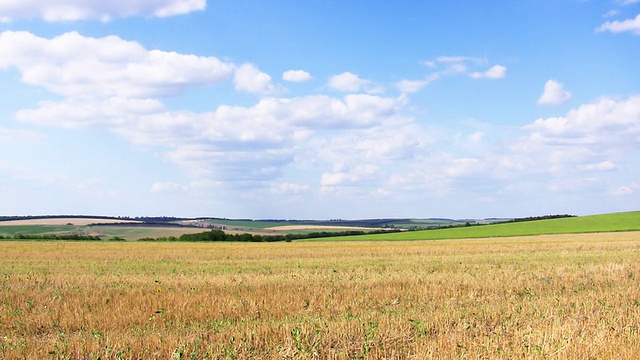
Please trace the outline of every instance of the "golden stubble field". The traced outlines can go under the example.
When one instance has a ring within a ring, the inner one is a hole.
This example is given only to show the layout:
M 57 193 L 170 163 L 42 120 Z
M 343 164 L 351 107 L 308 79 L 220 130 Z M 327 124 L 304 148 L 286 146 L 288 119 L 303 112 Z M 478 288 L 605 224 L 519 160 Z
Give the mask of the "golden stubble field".
M 424 359 L 475 358 L 634 359 L 640 351 L 640 232 L 465 240 L 397 242 L 360 242 L 218 243 L 0 242 L 0 359 L 316 359 Z

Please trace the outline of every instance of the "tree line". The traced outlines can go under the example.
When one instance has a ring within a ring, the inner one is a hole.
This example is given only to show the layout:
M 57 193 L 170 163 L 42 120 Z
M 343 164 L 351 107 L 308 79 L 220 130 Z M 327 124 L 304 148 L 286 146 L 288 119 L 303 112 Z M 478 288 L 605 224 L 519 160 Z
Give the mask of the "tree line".
M 375 233 L 385 233 L 394 232 L 389 230 L 371 231 L 367 232 L 358 230 L 352 230 L 336 232 L 328 232 L 324 231 L 320 232 L 301 233 L 291 234 L 265 235 L 245 233 L 239 234 L 228 234 L 221 230 L 214 230 L 205 232 L 192 234 L 184 234 L 178 237 L 173 236 L 154 238 L 145 238 L 137 240 L 139 241 L 166 241 L 189 242 L 280 242 L 284 241 L 289 242 L 294 240 L 320 238 L 343 236 L 351 236 Z
M 576 215 L 564 214 L 557 214 L 555 215 L 550 215 L 536 216 L 530 217 L 516 218 L 509 221 L 507 222 L 519 222 L 534 221 L 543 220 L 556 219 L 565 218 L 576 217 Z
M 100 241 L 103 239 L 98 236 L 83 235 L 75 234 L 42 234 L 38 235 L 30 234 L 16 234 L 12 236 L 0 235 L 0 240 L 53 240 L 76 241 Z M 118 238 L 114 238 L 114 240 L 119 240 Z

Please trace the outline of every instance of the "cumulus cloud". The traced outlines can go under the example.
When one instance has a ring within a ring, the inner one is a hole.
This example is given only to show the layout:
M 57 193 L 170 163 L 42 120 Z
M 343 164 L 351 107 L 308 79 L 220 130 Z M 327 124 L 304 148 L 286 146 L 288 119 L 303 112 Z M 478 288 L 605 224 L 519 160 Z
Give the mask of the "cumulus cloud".
M 271 76 L 261 71 L 252 64 L 242 64 L 236 71 L 233 81 L 236 90 L 243 92 L 263 94 L 264 95 L 277 95 L 283 93 L 284 89 L 281 87 L 273 84 Z
M 326 187 L 347 186 L 357 184 L 361 185 L 364 179 L 373 179 L 379 168 L 377 166 L 369 164 L 370 165 L 359 165 L 352 168 L 346 168 L 343 166 L 338 166 L 331 172 L 323 173 L 321 180 L 321 186 Z
M 450 196 L 492 193 L 496 199 L 521 191 L 551 194 L 555 199 L 559 196 L 577 196 L 584 193 L 601 196 L 628 194 L 636 190 L 627 183 L 612 191 L 611 184 L 619 181 L 621 164 L 632 163 L 640 142 L 640 96 L 633 96 L 626 99 L 603 98 L 568 111 L 564 116 L 538 119 L 513 134 L 514 138 L 506 137 L 498 140 L 491 132 L 473 131 L 467 136 L 460 136 L 460 141 L 474 144 L 470 147 L 450 144 L 457 134 L 442 131 L 434 138 L 428 138 L 433 129 L 417 129 L 410 123 L 399 127 L 397 131 L 383 136 L 384 130 L 368 130 L 336 137 L 315 147 L 322 148 L 320 159 L 334 164 L 332 170 L 323 172 L 321 179 L 321 188 L 329 194 L 342 196 L 359 191 L 376 196 L 402 197 L 427 192 L 433 196 Z M 481 201 L 470 196 L 469 201 Z
M 482 192 L 492 191 L 496 195 L 525 191 L 554 192 L 564 194 L 592 193 L 604 196 L 627 193 L 633 188 L 627 184 L 612 192 L 610 188 L 611 184 L 619 182 L 624 175 L 620 171 L 625 163 L 634 163 L 640 141 L 640 94 L 626 99 L 603 98 L 571 110 L 563 116 L 537 119 L 514 134 L 513 138 L 504 138 L 499 141 L 490 133 L 476 132 L 461 139 L 470 140 L 482 140 L 467 149 L 461 146 L 449 147 L 443 141 L 431 145 L 437 150 L 430 154 L 423 152 L 418 159 L 423 167 L 412 171 L 408 168 L 390 181 L 391 186 L 408 192 L 416 188 L 427 188 L 428 182 L 436 183 L 440 193 L 447 194 L 465 189 L 477 189 Z M 484 142 L 483 137 L 491 137 Z
M 289 81 L 292 82 L 304 82 L 312 80 L 313 78 L 310 73 L 307 72 L 303 70 L 289 70 L 284 72 L 282 76 L 283 80 Z
M 358 92 L 364 90 L 369 93 L 377 93 L 382 91 L 382 89 L 378 87 L 375 87 L 371 81 L 360 78 L 359 76 L 350 72 L 344 72 L 344 73 L 336 75 L 331 76 L 328 83 L 329 87 L 339 91 L 348 92 Z
M 448 176 L 456 178 L 459 177 L 467 177 L 483 171 L 486 165 L 484 162 L 476 158 L 463 158 L 459 159 L 455 159 L 446 169 L 445 172 Z
M 135 104 L 140 99 L 131 99 L 127 101 L 108 99 L 102 102 L 76 102 L 71 99 L 61 102 L 45 102 L 41 108 L 20 111 L 16 116 L 23 121 L 70 127 L 89 126 L 106 129 L 127 139 L 132 143 L 141 146 L 163 148 L 166 160 L 183 169 L 190 178 L 200 180 L 206 179 L 220 181 L 235 187 L 250 183 L 259 184 L 273 180 L 280 176 L 284 167 L 294 162 L 297 154 L 305 148 L 309 139 L 320 132 L 352 129 L 357 131 L 378 128 L 396 127 L 409 121 L 400 114 L 405 100 L 361 94 L 350 94 L 341 99 L 318 95 L 287 99 L 279 98 L 266 98 L 249 107 L 223 105 L 212 111 L 199 113 L 186 111 L 168 111 L 153 99 L 147 104 Z M 402 156 L 400 147 L 411 146 L 410 142 L 397 136 L 393 143 L 384 143 L 388 136 L 369 146 L 374 150 L 367 156 L 373 160 Z
M 484 72 L 473 72 L 469 74 L 470 77 L 476 79 L 501 79 L 505 77 L 507 72 L 507 67 L 500 65 L 495 65 L 489 69 Z
M 0 2 L 0 18 L 4 23 L 22 19 L 41 19 L 48 22 L 58 22 L 90 20 L 108 21 L 115 18 L 138 16 L 169 17 L 204 10 L 206 6 L 206 0 L 115 0 L 111 1 L 93 0 L 22 0 L 18 1 L 6 1 Z
M 640 142 L 640 96 L 633 96 L 624 100 L 618 100 L 603 98 L 593 103 L 583 105 L 570 111 L 564 116 L 538 119 L 522 129 L 528 134 L 526 138 L 520 139 L 512 149 L 512 154 L 521 154 L 520 160 L 528 168 L 555 174 L 568 174 L 576 171 L 597 173 L 616 170 L 615 162 L 637 147 Z
M 74 32 L 47 39 L 25 32 L 7 32 L 0 34 L 0 69 L 17 69 L 24 83 L 44 88 L 63 98 L 39 102 L 34 108 L 17 111 L 14 116 L 19 121 L 37 124 L 73 128 L 84 127 L 104 129 L 120 136 L 139 146 L 162 149 L 164 159 L 183 169 L 192 182 L 224 184 L 237 188 L 251 184 L 269 188 L 268 183 L 281 175 L 284 168 L 297 160 L 302 150 L 314 154 L 305 142 L 315 134 L 328 135 L 335 131 L 349 130 L 358 131 L 401 126 L 412 121 L 401 114 L 407 103 L 406 97 L 391 98 L 368 94 L 348 94 L 341 98 L 319 95 L 288 98 L 273 97 L 283 90 L 272 82 L 271 77 L 252 64 L 237 65 L 223 62 L 213 57 L 203 57 L 146 49 L 139 44 L 114 36 L 99 38 L 86 37 Z M 273 96 L 261 99 L 252 106 L 221 105 L 211 111 L 199 112 L 167 109 L 161 100 L 195 86 L 224 83 L 229 81 L 236 90 Z M 399 156 L 406 141 L 400 137 L 393 144 L 376 143 L 368 156 L 386 158 Z M 149 189 L 157 193 L 178 189 L 170 183 L 156 183 Z M 300 71 L 288 74 L 300 80 L 305 77 Z M 292 186 L 280 190 L 294 192 L 304 188 Z
M 554 80 L 548 80 L 545 84 L 544 90 L 541 96 L 538 100 L 538 104 L 543 105 L 556 105 L 563 104 L 571 100 L 572 96 L 572 93 L 564 89 L 564 85 Z
M 73 128 L 96 126 L 105 126 L 112 127 L 118 124 L 124 123 L 133 118 L 147 114 L 152 114 L 164 110 L 164 105 L 157 99 L 147 99 L 109 98 L 90 101 L 86 99 L 67 98 L 61 101 L 41 101 L 37 109 L 22 109 L 15 114 L 16 120 L 43 125 L 52 125 Z
M 146 50 L 138 43 L 124 40 L 116 36 L 109 36 L 101 38 L 85 37 L 73 31 L 50 39 L 42 38 L 27 32 L 6 31 L 0 34 L 0 68 L 16 68 L 21 72 L 22 82 L 32 85 L 41 86 L 54 93 L 65 96 L 106 98 L 111 97 L 135 97 L 168 96 L 179 92 L 188 87 L 219 83 L 225 80 L 233 73 L 235 65 L 221 61 L 214 57 L 204 57 L 180 54 L 158 50 Z
M 635 35 L 640 35 L 640 14 L 634 18 L 621 21 L 608 21 L 596 28 L 596 32 L 607 32 L 618 33 L 629 32 Z

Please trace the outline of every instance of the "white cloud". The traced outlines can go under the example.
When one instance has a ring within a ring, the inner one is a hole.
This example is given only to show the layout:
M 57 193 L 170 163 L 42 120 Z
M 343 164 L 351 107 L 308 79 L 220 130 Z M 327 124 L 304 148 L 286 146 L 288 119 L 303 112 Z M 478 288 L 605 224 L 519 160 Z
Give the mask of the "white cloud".
M 433 60 L 423 61 L 422 63 L 429 68 L 439 69 L 431 73 L 420 79 L 404 79 L 394 84 L 402 93 L 413 93 L 418 91 L 433 82 L 448 77 L 462 75 L 466 75 L 474 79 L 501 79 L 505 77 L 508 69 L 502 65 L 495 65 L 484 71 L 471 71 L 471 69 L 486 65 L 487 60 L 483 58 L 470 57 L 464 56 L 440 56 Z
M 272 80 L 271 76 L 261 71 L 252 64 L 242 64 L 236 71 L 233 81 L 236 90 L 243 92 L 256 93 L 266 95 L 276 95 L 284 92 L 284 89 L 276 85 L 272 84 L 271 80 Z
M 615 163 L 637 148 L 640 143 L 640 96 L 636 95 L 624 100 L 618 100 L 603 98 L 593 103 L 583 105 L 570 111 L 564 116 L 537 120 L 523 129 L 529 136 L 517 140 L 511 149 L 510 154 L 529 171 L 565 176 L 576 175 L 582 172 L 599 173 L 616 170 Z
M 416 92 L 420 90 L 429 84 L 430 81 L 425 79 L 423 80 L 408 80 L 404 79 L 406 80 L 402 80 L 396 84 L 396 86 L 401 92 L 406 93 L 412 93 Z
M 341 167 L 337 168 L 332 172 L 323 174 L 321 180 L 321 185 L 325 187 L 348 186 L 356 184 L 361 184 L 363 179 L 371 180 L 371 179 L 375 178 L 375 175 L 379 169 L 378 166 L 368 164 L 370 165 L 359 165 L 352 168 L 345 168 Z
M 358 92 L 362 88 L 368 85 L 370 81 L 362 79 L 357 75 L 349 72 L 345 72 L 338 75 L 333 75 L 329 80 L 328 85 L 332 88 L 336 90 L 347 92 Z
M 467 137 L 468 140 L 472 143 L 480 143 L 485 136 L 485 133 L 481 131 L 477 131 Z
M 17 32 L 7 31 L 0 34 L 0 68 L 14 67 L 21 71 L 23 83 L 40 86 L 56 94 L 82 98 L 135 97 L 168 96 L 193 86 L 219 83 L 227 79 L 235 69 L 233 64 L 225 63 L 213 57 L 201 57 L 193 55 L 185 55 L 157 50 L 146 50 L 139 43 L 123 40 L 116 36 L 97 38 L 85 37 L 73 31 L 50 39 L 41 38 L 27 32 Z
M 469 76 L 475 79 L 484 79 L 482 78 L 491 79 L 501 79 L 505 77 L 507 72 L 507 67 L 500 65 L 496 65 L 484 72 L 474 72 L 469 74 Z
M 571 92 L 565 90 L 563 84 L 560 83 L 554 80 L 548 80 L 545 84 L 544 90 L 542 95 L 538 100 L 538 104 L 545 105 L 556 105 L 563 104 L 571 100 L 572 96 Z
M 618 101 L 608 98 L 603 98 L 594 103 L 583 105 L 576 109 L 572 110 L 564 117 L 554 117 L 546 119 L 538 119 L 533 124 L 526 126 L 524 130 L 531 131 L 531 138 L 550 144 L 570 144 L 603 145 L 614 147 L 627 146 L 640 141 L 640 96 L 636 95 L 624 100 Z
M 438 189 L 436 193 L 452 195 L 458 192 L 471 191 L 485 194 L 489 191 L 497 197 L 510 193 L 523 191 L 545 193 L 558 193 L 564 196 L 581 196 L 586 193 L 605 197 L 614 193 L 609 184 L 619 182 L 625 175 L 624 164 L 635 164 L 640 143 L 640 94 L 621 100 L 605 98 L 573 109 L 564 116 L 540 119 L 522 128 L 522 137 L 515 133 L 513 138 L 495 139 L 492 133 L 478 131 L 459 140 L 474 144 L 469 147 L 447 144 L 444 139 L 451 139 L 453 134 L 437 136 L 440 140 L 430 145 L 434 152 L 422 151 L 414 162 L 408 160 L 399 175 L 389 177 L 389 190 L 397 189 L 405 193 L 429 188 L 429 184 Z M 617 194 L 629 193 L 633 187 L 626 185 L 617 190 Z M 425 138 L 420 136 L 421 147 L 425 150 Z M 412 163 L 414 168 L 406 166 Z
M 37 18 L 49 22 L 64 22 L 69 21 L 92 20 L 108 21 L 114 18 L 137 16 L 169 17 L 204 10 L 206 6 L 206 0 L 114 0 L 110 1 L 94 0 L 21 0 L 17 1 L 0 1 L 0 19 L 5 22 L 10 22 L 16 20 Z
M 289 70 L 284 72 L 282 76 L 283 80 L 289 81 L 292 82 L 302 82 L 311 81 L 313 78 L 310 73 L 307 72 L 303 70 Z
M 93 126 L 102 126 L 113 127 L 131 120 L 142 115 L 151 114 L 164 110 L 164 106 L 160 101 L 153 99 L 140 99 L 112 98 L 90 101 L 86 99 L 68 98 L 62 101 L 40 101 L 38 109 L 24 109 L 16 112 L 16 120 L 44 125 L 52 125 L 73 128 Z
M 460 159 L 456 159 L 446 168 L 445 172 L 448 176 L 456 178 L 457 177 L 467 177 L 483 171 L 484 171 L 485 164 L 480 160 L 476 158 L 462 158 Z
M 634 18 L 621 21 L 608 21 L 596 28 L 596 32 L 606 32 L 606 31 L 614 33 L 630 32 L 636 35 L 640 35 L 640 14 Z
M 248 185 L 263 186 L 281 176 L 284 168 L 294 163 L 303 154 L 316 154 L 319 150 L 310 148 L 309 138 L 325 138 L 335 130 L 366 131 L 370 129 L 397 128 L 410 121 L 400 113 L 406 103 L 404 99 L 385 98 L 366 94 L 350 94 L 341 99 L 318 95 L 296 98 L 264 98 L 251 107 L 221 105 L 214 111 L 198 113 L 186 111 L 168 111 L 155 99 L 107 99 L 103 101 L 87 101 L 71 99 L 42 103 L 40 108 L 20 111 L 16 116 L 20 121 L 69 127 L 87 127 L 102 128 L 113 132 L 139 146 L 163 149 L 164 159 L 182 169 L 192 181 L 218 181 L 234 189 Z M 380 131 L 377 142 L 363 140 L 356 145 L 369 161 L 384 159 L 408 157 L 415 142 L 398 134 Z M 156 185 L 154 192 L 163 189 Z
M 501 79 L 505 77 L 506 75 L 507 69 L 505 66 L 499 65 L 495 65 L 485 72 L 485 77 L 489 78 L 490 79 Z

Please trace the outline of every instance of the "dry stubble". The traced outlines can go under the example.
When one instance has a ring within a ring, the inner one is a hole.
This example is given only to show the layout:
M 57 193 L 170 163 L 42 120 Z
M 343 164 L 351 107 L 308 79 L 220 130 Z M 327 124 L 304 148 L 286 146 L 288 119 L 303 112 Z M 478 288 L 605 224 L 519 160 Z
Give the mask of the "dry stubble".
M 582 359 L 593 358 L 633 358 L 640 350 L 638 331 L 640 324 L 640 253 L 640 234 L 634 233 L 546 236 L 500 239 L 414 242 L 281 243 L 271 244 L 0 242 L 0 357 L 10 358 L 197 358 L 536 358 Z

